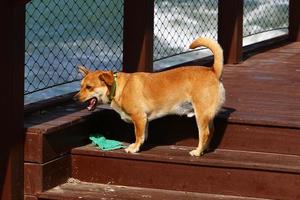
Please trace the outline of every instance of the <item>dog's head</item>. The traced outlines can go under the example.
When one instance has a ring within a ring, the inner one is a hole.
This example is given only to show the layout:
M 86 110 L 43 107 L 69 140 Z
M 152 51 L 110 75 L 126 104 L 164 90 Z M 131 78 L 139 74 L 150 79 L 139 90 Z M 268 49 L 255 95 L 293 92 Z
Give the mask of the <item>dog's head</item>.
M 80 90 L 74 97 L 74 99 L 78 100 L 81 102 L 87 102 L 88 104 L 87 109 L 91 111 L 95 109 L 98 104 L 104 104 L 109 103 L 110 99 L 109 98 L 110 90 L 114 80 L 113 72 L 111 71 L 101 71 L 103 70 L 91 71 L 89 70 L 83 66 L 79 66 L 79 71 L 83 76 L 83 78 L 81 82 L 81 86 Z

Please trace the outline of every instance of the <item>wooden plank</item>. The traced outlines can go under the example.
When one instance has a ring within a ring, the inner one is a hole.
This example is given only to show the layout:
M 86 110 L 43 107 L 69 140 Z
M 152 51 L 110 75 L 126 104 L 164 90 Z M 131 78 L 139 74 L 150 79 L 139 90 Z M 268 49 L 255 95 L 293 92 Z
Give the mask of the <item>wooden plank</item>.
M 294 42 L 296 41 L 300 41 L 300 15 L 299 11 L 300 3 L 298 0 L 289 0 L 289 34 L 290 40 Z
M 27 195 L 35 195 L 38 193 L 36 192 L 41 192 L 49 189 L 63 183 L 70 177 L 71 173 L 71 164 L 70 155 L 67 155 L 51 161 L 43 164 L 31 163 L 25 163 L 24 166 L 24 193 Z
M 213 138 L 211 142 L 210 148 L 213 149 L 219 148 L 236 150 L 249 151 L 295 155 L 300 155 L 300 129 L 273 127 L 271 126 L 267 127 L 263 125 L 262 126 L 233 123 L 226 121 L 225 118 L 219 118 L 215 120 L 215 130 Z M 148 138 L 144 145 L 148 146 L 177 145 L 196 147 L 198 144 L 198 131 L 195 119 L 193 119 L 182 117 L 177 117 L 173 116 L 173 117 L 164 118 L 150 123 L 149 126 Z M 128 136 L 133 135 L 133 128 L 127 132 L 120 128 L 118 131 L 115 127 L 114 132 L 119 133 L 121 132 Z M 132 138 L 128 139 L 120 138 L 121 141 L 134 142 Z M 118 136 L 114 136 L 111 138 L 119 138 Z
M 81 155 L 73 155 L 72 159 L 73 171 L 73 177 L 82 181 L 121 185 L 130 186 L 164 189 L 192 192 L 198 192 L 216 194 L 240 196 L 246 196 L 262 198 L 279 199 L 300 199 L 300 193 L 298 189 L 300 186 L 300 177 L 299 173 L 285 173 L 261 170 L 248 170 L 239 168 L 203 166 L 190 164 L 180 164 L 172 162 L 175 158 L 170 155 L 168 161 L 164 162 L 150 161 L 140 161 L 141 154 L 133 155 L 126 154 L 127 157 L 135 156 L 136 159 L 124 159 L 109 157 L 100 157 Z M 197 159 L 194 159 L 191 163 L 195 162 Z M 202 160 L 202 157 L 197 160 Z
M 88 142 L 88 135 L 95 131 L 97 131 L 98 123 L 96 116 L 100 114 L 100 108 L 93 112 L 90 112 L 85 109 L 83 111 L 80 105 L 72 103 L 65 105 L 57 106 L 54 108 L 47 108 L 40 112 L 32 113 L 25 117 L 25 124 L 26 130 L 24 159 L 29 162 L 42 163 L 49 161 L 67 153 L 73 148 L 79 146 L 86 144 Z
M 189 192 L 167 190 L 133 187 L 104 184 L 99 184 L 82 182 L 73 179 L 73 182 L 64 184 L 54 188 L 39 195 L 39 199 L 44 200 L 48 199 L 52 199 L 69 200 L 81 198 L 87 200 L 97 200 L 104 199 L 117 200 L 152 199 L 169 200 L 180 199 L 199 200 L 197 199 L 206 200 L 218 200 L 222 199 L 227 200 L 260 200 L 257 198 L 246 197 L 236 196 L 229 196 L 214 194 L 197 193 Z
M 255 152 L 235 150 L 217 149 L 214 151 L 206 154 L 199 158 L 190 156 L 188 154 L 194 147 L 181 146 L 169 145 L 152 147 L 135 155 L 136 154 L 126 154 L 124 150 L 118 150 L 109 152 L 100 150 L 93 145 L 87 145 L 82 147 L 76 148 L 72 151 L 73 155 L 88 156 L 93 156 L 131 160 L 148 161 L 152 162 L 167 163 L 180 164 L 215 167 L 244 169 L 251 170 L 261 170 L 277 172 L 298 173 L 300 174 L 300 165 L 299 156 L 270 153 Z
M 29 195 L 24 195 L 24 200 L 37 200 L 39 199 L 35 196 Z
M 299 70 L 300 54 L 300 43 L 298 42 L 287 45 L 259 54 L 253 56 L 244 62 L 238 65 L 226 65 L 224 69 L 223 79 L 226 91 L 226 100 L 225 107 L 235 110 L 230 115 L 228 120 L 232 122 L 255 124 L 281 127 L 300 128 L 300 106 L 299 102 L 300 96 L 299 90 L 300 86 Z
M 218 13 L 218 41 L 222 47 L 224 52 L 224 63 L 238 63 L 241 61 L 242 57 L 243 23 L 243 0 L 233 0 L 229 3 L 225 0 L 219 0 Z
M 43 139 L 41 136 L 41 134 L 31 133 L 32 132 L 27 132 L 25 136 L 24 153 L 24 161 L 31 162 L 43 163 Z
M 57 106 L 49 108 L 44 109 L 30 114 L 25 117 L 25 122 L 24 126 L 28 132 L 37 133 L 48 134 L 64 128 L 67 128 L 71 126 L 85 121 L 91 117 L 98 114 L 101 109 L 97 109 L 92 112 L 89 111 L 81 105 L 73 103 L 68 104 L 64 104 Z
M 68 103 L 72 102 L 72 99 L 77 92 L 74 92 L 66 94 L 58 96 L 57 96 L 47 99 L 42 100 L 37 102 L 35 102 L 28 104 L 24 105 L 24 110 L 25 114 L 29 114 L 37 111 L 47 109 L 45 108 L 53 107 L 59 104 L 62 105 L 60 104 Z
M 11 199 L 23 199 L 23 141 L 24 134 L 23 121 L 23 111 L 24 99 L 23 95 L 24 89 L 24 36 L 25 29 L 24 27 L 25 21 L 25 7 L 21 4 L 15 4 L 15 1 L 5 0 L 1 1 L 0 16 L 1 38 L 1 47 L 0 58 L 2 62 L 0 85 L 0 89 L 3 94 L 0 99 L 2 119 L 1 120 L 1 131 L 3 134 L 3 138 L 0 143 L 0 199 L 10 200 Z
M 92 124 L 93 120 L 80 123 L 76 123 L 68 127 L 63 127 L 56 131 L 49 133 L 37 133 L 27 132 L 25 142 L 25 153 L 24 157 L 25 161 L 39 163 L 43 163 L 59 157 L 62 155 L 69 153 L 72 148 L 87 144 L 89 142 L 88 137 L 96 128 L 96 126 Z
M 212 148 L 220 148 L 240 150 L 287 154 L 300 155 L 300 129 L 281 127 L 276 127 L 260 125 L 250 125 L 248 120 L 243 123 L 236 123 L 237 119 L 233 116 L 232 123 L 229 119 L 233 112 L 229 110 L 223 110 L 215 121 L 215 131 L 212 143 Z M 195 119 L 181 116 L 169 116 L 149 122 L 148 137 L 144 145 L 151 145 L 155 146 L 164 145 L 179 145 L 196 147 L 198 143 L 198 131 Z M 132 124 L 128 124 L 121 120 L 118 114 L 112 110 L 105 110 L 97 119 L 99 122 L 98 130 L 104 133 L 109 138 L 130 143 L 134 141 L 134 128 Z M 248 119 L 251 113 L 249 113 L 243 118 Z
M 296 155 L 300 156 L 300 129 L 296 129 L 280 128 L 273 127 L 257 126 L 238 124 L 234 124 L 223 122 L 223 127 L 220 121 L 216 126 L 215 134 L 211 144 L 212 148 L 220 148 L 236 150 L 247 151 L 252 151 L 270 153 L 274 153 L 292 155 Z
M 154 0 L 132 0 L 128 1 L 124 1 L 124 17 L 123 40 L 123 71 L 127 72 L 146 71 L 150 72 L 153 71 L 153 47 L 154 13 Z

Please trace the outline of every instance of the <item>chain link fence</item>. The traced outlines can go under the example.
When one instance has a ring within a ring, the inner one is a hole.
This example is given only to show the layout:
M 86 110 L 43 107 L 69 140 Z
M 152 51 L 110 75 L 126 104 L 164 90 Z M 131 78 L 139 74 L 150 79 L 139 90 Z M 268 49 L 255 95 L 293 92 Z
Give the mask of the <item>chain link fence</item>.
M 69 0 L 32 0 L 27 4 L 26 9 L 25 70 L 25 89 L 24 87 L 25 100 L 30 101 L 30 94 L 42 91 L 39 95 L 34 95 L 37 96 L 47 98 L 50 92 L 59 92 L 54 87 L 71 83 L 80 79 L 77 68 L 79 64 L 85 65 L 91 69 L 111 69 L 115 71 L 121 70 L 122 62 L 123 20 L 123 1 L 115 0 L 88 1 L 82 0 L 73 1 Z M 74 90 L 74 86 L 69 84 L 68 88 L 58 90 Z
M 81 78 L 77 70 L 77 65 L 81 64 L 93 69 L 107 69 L 115 71 L 122 71 L 123 16 L 124 0 L 104 0 L 98 1 L 86 0 L 33 0 L 28 3 L 26 8 L 25 73 L 25 102 L 30 102 L 74 91 L 80 87 L 78 82 Z M 184 53 L 184 57 L 196 53 L 193 58 L 200 55 L 198 50 L 188 50 L 189 44 L 199 36 L 212 38 L 217 40 L 218 0 L 155 0 L 154 27 L 154 62 L 165 61 L 169 63 L 174 60 L 183 61 L 175 57 Z M 287 31 L 288 23 L 288 0 L 244 0 L 244 38 L 272 30 Z
M 154 60 L 159 60 L 185 52 L 189 52 L 188 47 L 193 40 L 200 36 L 217 39 L 217 29 L 218 7 L 218 0 L 188 0 L 184 1 L 178 0 L 155 0 L 154 27 Z
M 289 0 L 244 0 L 243 31 L 243 36 L 246 37 L 270 31 L 276 30 L 280 32 L 287 33 L 288 26 L 289 8 Z

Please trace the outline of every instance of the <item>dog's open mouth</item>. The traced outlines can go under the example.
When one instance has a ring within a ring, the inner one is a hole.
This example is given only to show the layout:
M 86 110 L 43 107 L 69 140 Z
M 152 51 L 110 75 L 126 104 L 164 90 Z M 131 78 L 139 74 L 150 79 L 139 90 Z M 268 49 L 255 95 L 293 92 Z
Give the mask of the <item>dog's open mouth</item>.
M 96 108 L 97 104 L 98 101 L 96 97 L 94 97 L 88 100 L 87 101 L 88 104 L 87 109 L 90 111 L 92 111 Z

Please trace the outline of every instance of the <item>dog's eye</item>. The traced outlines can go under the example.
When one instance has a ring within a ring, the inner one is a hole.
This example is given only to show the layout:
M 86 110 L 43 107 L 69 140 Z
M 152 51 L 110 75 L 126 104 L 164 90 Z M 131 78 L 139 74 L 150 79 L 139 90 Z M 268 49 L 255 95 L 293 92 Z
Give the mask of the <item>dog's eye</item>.
M 86 89 L 90 90 L 91 89 L 93 88 L 89 85 L 86 85 Z

